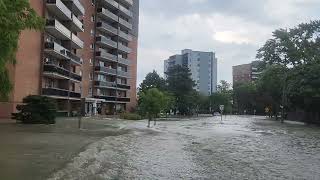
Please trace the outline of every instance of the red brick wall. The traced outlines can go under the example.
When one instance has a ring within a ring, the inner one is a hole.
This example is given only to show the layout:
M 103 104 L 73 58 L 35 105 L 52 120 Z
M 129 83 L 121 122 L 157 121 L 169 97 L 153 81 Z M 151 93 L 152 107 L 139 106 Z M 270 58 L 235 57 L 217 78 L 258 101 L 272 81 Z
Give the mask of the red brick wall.
M 130 98 L 130 102 L 127 106 L 127 110 L 130 111 L 131 109 L 136 107 L 137 103 L 137 94 L 136 96 L 137 90 L 136 92 L 137 85 L 136 87 L 137 79 L 137 53 L 138 39 L 135 37 L 133 37 L 133 42 L 132 40 L 129 44 L 129 46 L 132 50 L 132 54 L 131 52 L 128 57 L 131 61 L 130 71 L 131 73 L 130 85 L 131 87 L 129 94 Z
M 12 81 L 14 88 L 11 95 L 8 103 L 0 103 L 0 117 L 10 117 L 11 114 L 15 109 L 16 104 L 21 103 L 23 98 L 28 95 L 32 94 L 32 95 L 40 93 L 40 75 L 41 61 L 42 39 L 42 33 L 30 30 L 26 30 L 21 33 L 19 41 L 19 47 L 16 55 L 17 63 L 14 67 L 9 67 L 10 77 Z M 43 1 L 35 0 L 30 0 L 30 4 L 36 11 L 39 15 L 43 14 Z
M 88 97 L 88 95 L 89 89 L 92 85 L 89 78 L 89 74 L 93 71 L 93 66 L 90 64 L 89 59 L 94 59 L 93 57 L 94 53 L 93 49 L 90 48 L 90 45 L 94 43 L 94 38 L 91 34 L 91 29 L 94 30 L 94 22 L 91 22 L 91 16 L 94 15 L 95 11 L 95 6 L 93 6 L 91 0 L 81 0 L 81 2 L 85 9 L 85 14 L 83 18 L 85 32 L 80 32 L 79 35 L 80 39 L 84 41 L 84 49 L 80 50 L 78 50 L 83 60 L 82 69 L 82 97 Z

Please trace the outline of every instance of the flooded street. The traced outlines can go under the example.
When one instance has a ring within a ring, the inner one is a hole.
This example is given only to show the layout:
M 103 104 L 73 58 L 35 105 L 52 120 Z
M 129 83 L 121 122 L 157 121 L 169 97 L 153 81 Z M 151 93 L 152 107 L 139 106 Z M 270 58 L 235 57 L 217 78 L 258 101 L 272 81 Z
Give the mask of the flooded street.
M 158 122 L 157 126 L 147 129 L 145 121 L 135 121 L 119 122 L 124 129 L 129 129 L 128 133 L 116 136 L 109 136 L 91 144 L 82 152 L 63 168 L 53 174 L 50 179 L 320 179 L 320 128 L 288 123 L 282 125 L 278 122 L 265 120 L 262 118 L 229 116 L 223 119 L 223 123 L 216 117 L 198 118 L 180 121 L 166 121 Z

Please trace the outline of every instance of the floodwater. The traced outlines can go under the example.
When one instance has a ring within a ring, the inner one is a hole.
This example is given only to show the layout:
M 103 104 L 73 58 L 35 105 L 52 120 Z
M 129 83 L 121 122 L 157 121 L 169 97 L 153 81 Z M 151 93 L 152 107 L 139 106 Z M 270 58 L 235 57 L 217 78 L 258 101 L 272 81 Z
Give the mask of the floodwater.
M 51 175 L 51 180 L 70 179 L 154 179 L 260 179 L 320 179 L 320 128 L 316 127 L 290 123 L 280 124 L 279 122 L 266 120 L 262 117 L 252 117 L 226 116 L 221 123 L 220 117 L 209 117 L 197 118 L 179 121 L 162 121 L 152 128 L 146 128 L 146 121 L 131 121 L 119 122 L 120 126 L 129 130 L 128 133 L 117 136 L 109 136 L 91 144 L 82 152 L 63 168 Z

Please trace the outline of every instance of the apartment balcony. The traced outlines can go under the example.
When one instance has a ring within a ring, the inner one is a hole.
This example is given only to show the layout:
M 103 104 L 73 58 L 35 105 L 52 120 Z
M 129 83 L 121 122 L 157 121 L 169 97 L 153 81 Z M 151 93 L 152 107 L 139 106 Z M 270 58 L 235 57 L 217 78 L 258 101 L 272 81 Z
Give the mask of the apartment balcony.
M 101 0 L 100 2 L 102 6 L 106 7 L 107 6 L 114 9 L 118 9 L 119 5 L 116 1 L 112 0 Z
M 72 31 L 77 32 L 84 32 L 83 23 L 74 15 L 72 15 L 72 20 L 71 27 Z
M 46 31 L 55 37 L 61 40 L 70 40 L 71 38 L 71 31 L 68 29 L 57 20 L 55 19 L 51 19 L 46 21 L 46 28 L 45 26 Z
M 110 11 L 104 8 L 98 8 L 97 11 L 98 16 L 106 20 L 108 20 L 112 22 L 119 22 L 119 20 L 118 16 L 113 13 Z
M 118 70 L 117 73 L 118 76 L 126 78 L 130 78 L 131 76 L 129 72 L 122 71 Z
M 132 41 L 133 39 L 131 35 L 119 30 L 119 33 L 118 34 L 121 39 L 128 42 Z
M 71 40 L 71 47 L 74 49 L 82 49 L 84 46 L 84 42 L 76 35 L 72 33 Z
M 96 57 L 98 60 L 107 61 L 117 62 L 117 56 L 106 52 L 105 51 L 100 49 L 100 51 L 96 52 Z
M 132 30 L 132 24 L 125 20 L 119 17 L 119 24 L 123 26 L 121 27 L 123 27 L 129 30 Z
M 131 12 L 129 9 L 128 9 L 120 5 L 119 4 L 119 8 L 120 12 L 119 10 L 120 13 L 128 18 L 132 18 L 133 16 L 132 10 Z
M 121 89 L 131 90 L 130 89 L 131 87 L 129 85 L 125 84 L 117 84 L 117 87 Z
M 110 25 L 106 23 L 101 22 L 97 22 L 97 29 L 100 31 L 110 35 L 113 36 L 118 34 L 118 30 Z
M 94 98 L 103 99 L 107 101 L 108 102 L 117 102 L 128 103 L 130 102 L 130 98 L 126 97 L 122 97 L 110 96 L 101 95 L 98 95 L 94 96 Z
M 131 6 L 133 5 L 133 0 L 119 0 L 120 3 L 125 4 Z
M 69 93 L 69 97 L 72 98 L 78 98 L 76 99 L 81 98 L 81 93 L 70 91 Z
M 96 66 L 95 69 L 95 71 L 103 74 L 113 75 L 116 76 L 117 74 L 117 70 L 112 68 L 109 68 L 100 66 Z
M 116 89 L 117 88 L 117 84 L 114 82 L 99 81 L 97 81 L 99 80 L 95 81 L 95 86 L 101 88 L 112 89 Z
M 70 57 L 71 63 L 73 63 L 75 65 L 81 65 L 82 63 L 81 58 L 75 54 L 70 52 L 70 51 L 67 52 L 69 59 Z
M 85 9 L 83 5 L 81 4 L 79 0 L 62 0 L 65 2 L 69 3 L 71 6 L 72 12 L 78 16 L 83 16 L 85 13 Z
M 43 68 L 43 74 L 46 76 L 58 79 L 64 79 L 71 80 L 78 83 L 82 81 L 82 77 L 76 74 L 71 72 L 68 70 L 52 64 L 45 64 Z
M 120 43 L 118 43 L 118 50 L 125 53 L 131 53 L 132 52 L 131 48 L 128 47 L 123 45 Z
M 67 20 L 71 20 L 72 13 L 68 7 L 60 0 L 46 0 L 46 6 L 49 11 L 57 16 L 59 19 L 67 21 Z
M 63 59 L 68 60 L 69 58 L 68 53 L 70 52 L 62 46 L 55 42 L 47 42 L 45 43 L 45 47 L 44 49 L 45 53 L 46 53 L 55 57 L 59 59 Z
M 118 58 L 118 63 L 121 64 L 128 66 L 131 64 L 131 61 L 127 59 L 119 57 Z
M 116 49 L 117 47 L 117 42 L 114 41 L 105 37 L 100 35 L 101 36 L 97 36 L 96 39 L 96 43 L 101 46 L 103 47 L 112 48 Z

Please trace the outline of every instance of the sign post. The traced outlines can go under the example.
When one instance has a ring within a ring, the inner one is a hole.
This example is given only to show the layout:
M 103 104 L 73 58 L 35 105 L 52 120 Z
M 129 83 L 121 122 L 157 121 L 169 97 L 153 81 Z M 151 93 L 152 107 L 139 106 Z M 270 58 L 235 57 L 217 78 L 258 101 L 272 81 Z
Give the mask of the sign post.
M 223 119 L 222 115 L 223 117 L 224 105 L 220 105 L 219 107 L 221 115 L 221 123 L 222 121 L 222 117 Z

